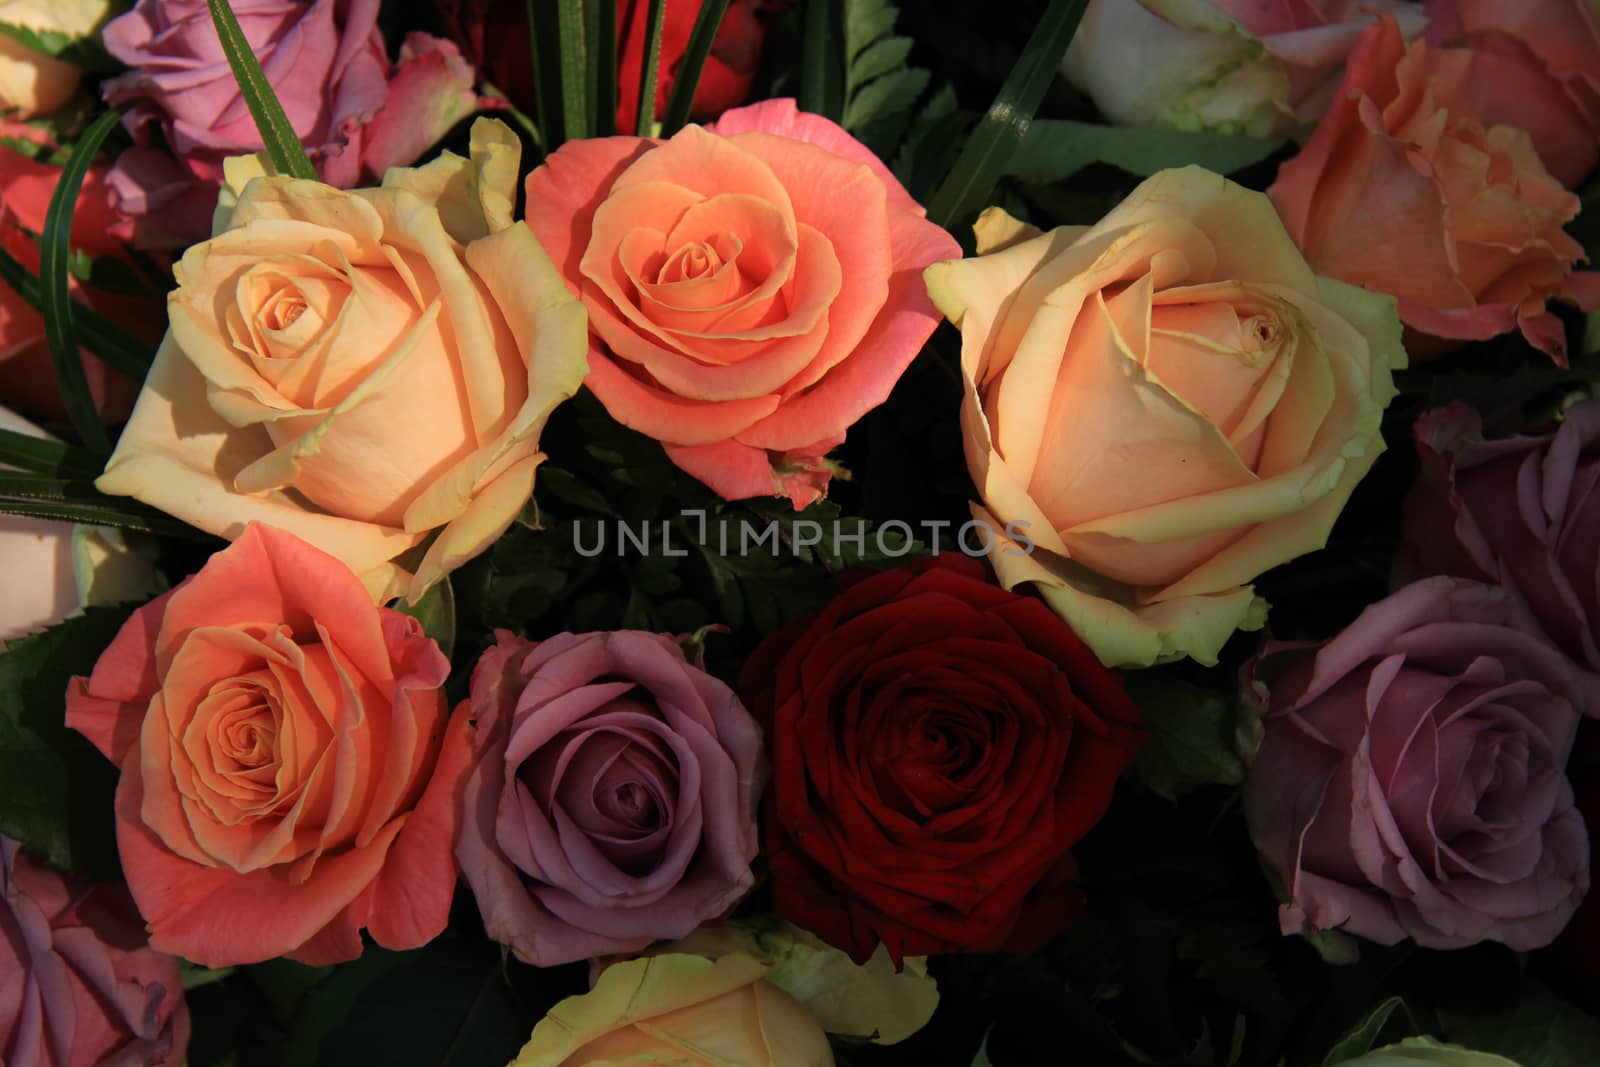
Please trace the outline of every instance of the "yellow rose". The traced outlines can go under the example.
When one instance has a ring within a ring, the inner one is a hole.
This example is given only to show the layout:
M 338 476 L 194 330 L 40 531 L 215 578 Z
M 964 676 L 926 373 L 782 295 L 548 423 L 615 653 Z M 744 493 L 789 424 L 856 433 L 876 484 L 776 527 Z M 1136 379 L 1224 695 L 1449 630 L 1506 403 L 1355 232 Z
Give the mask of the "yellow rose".
M 170 329 L 99 486 L 106 493 L 133 496 L 201 528 L 232 539 L 253 519 L 282 528 L 345 561 L 379 600 L 405 592 L 412 600 L 503 532 L 529 498 L 542 455 L 538 438 L 552 408 L 578 390 L 586 370 L 586 317 L 529 229 L 512 221 L 519 146 L 511 130 L 482 119 L 473 127 L 470 160 L 449 153 L 421 168 L 392 168 L 380 188 L 343 191 L 314 181 L 259 177 L 244 183 L 245 163 L 233 159 L 224 191 L 211 239 L 189 249 L 175 269 L 179 285 L 169 298 Z
M 963 428 L 966 457 L 983 504 L 973 514 L 998 534 L 991 560 L 1007 589 L 1031 583 L 1109 666 L 1140 666 L 1187 655 L 1210 665 L 1235 629 L 1260 627 L 1266 609 L 1249 584 L 1263 571 L 1320 547 L 1351 492 L 1382 450 L 1380 416 L 1395 392 L 1391 373 L 1405 361 L 1393 299 L 1313 275 L 1266 198 L 1198 167 L 1154 175 L 1093 228 L 1065 227 L 1044 235 L 992 208 L 978 221 L 978 257 L 934 265 L 925 273 L 932 299 L 962 331 Z
M 764 1067 L 831 1067 L 834 1061 L 828 1040 L 816 1020 L 793 998 L 762 979 L 768 968 L 747 955 L 733 954 L 714 960 L 686 954 L 668 954 L 614 964 L 603 971 L 590 993 L 561 1000 L 539 1024 L 511 1067 L 600 1067 L 613 1064 Z
M 11 118 L 24 119 L 55 110 L 67 101 L 76 90 L 80 80 L 80 70 L 70 63 L 44 55 L 11 36 L 0 34 L 0 113 L 11 111 Z M 60 34 L 70 38 L 80 38 L 89 35 L 109 12 L 110 0 L 0 0 L 0 23 L 39 32 Z

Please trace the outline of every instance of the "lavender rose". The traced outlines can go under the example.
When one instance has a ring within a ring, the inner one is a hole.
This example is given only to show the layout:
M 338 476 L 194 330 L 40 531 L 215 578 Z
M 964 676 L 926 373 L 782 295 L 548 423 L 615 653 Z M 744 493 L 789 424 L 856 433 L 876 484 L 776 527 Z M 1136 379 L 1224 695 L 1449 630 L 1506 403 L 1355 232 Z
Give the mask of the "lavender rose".
M 147 948 L 142 924 L 125 889 L 118 886 L 88 884 L 36 865 L 18 852 L 18 843 L 0 836 L 0 1062 L 23 1067 L 89 1067 L 106 1064 L 178 1065 L 184 1061 L 190 1022 L 183 998 L 177 960 Z
M 1246 668 L 1246 680 L 1265 704 L 1264 737 L 1245 786 L 1245 808 L 1253 842 L 1287 895 L 1279 913 L 1284 933 L 1338 929 L 1389 945 L 1408 937 L 1429 948 L 1453 948 L 1491 939 L 1523 951 L 1548 944 L 1568 922 L 1589 884 L 1588 837 L 1564 771 L 1579 720 L 1577 672 L 1542 637 L 1521 627 L 1509 595 L 1494 587 L 1442 576 L 1416 581 L 1369 608 L 1341 634 L 1321 646 L 1272 645 Z
M 474 768 L 468 779 L 458 860 L 477 899 L 488 933 L 530 964 L 543 966 L 642 949 L 657 939 L 686 937 L 702 920 L 727 914 L 754 883 L 749 864 L 757 852 L 756 807 L 766 772 L 760 729 L 727 686 L 690 663 L 671 638 L 637 631 L 559 635 L 537 644 L 503 631 L 473 671 L 470 700 L 474 727 Z
M 1422 473 L 1406 505 L 1406 547 L 1397 564 L 1398 581 L 1431 574 L 1447 574 L 1497 583 L 1587 675 L 1588 714 L 1600 713 L 1594 694 L 1600 693 L 1600 400 L 1589 400 L 1570 407 L 1553 427 L 1537 433 L 1487 440 L 1478 412 L 1460 402 L 1429 411 L 1417 421 L 1415 431 Z
M 392 71 L 377 24 L 379 0 L 239 0 L 231 5 L 267 77 L 324 182 L 344 188 L 380 177 L 391 166 L 409 165 L 456 123 L 483 104 L 473 91 L 476 74 L 454 44 L 420 33 L 410 34 L 402 46 L 399 65 Z M 133 104 L 126 121 L 141 142 L 118 159 L 109 179 L 129 237 L 146 246 L 191 244 L 209 235 L 210 214 L 226 157 L 260 150 L 263 144 L 219 43 L 205 0 L 140 0 L 131 11 L 109 23 L 102 34 L 106 49 L 132 69 L 106 83 L 102 90 L 109 104 Z M 151 129 L 160 129 L 181 167 L 150 142 Z

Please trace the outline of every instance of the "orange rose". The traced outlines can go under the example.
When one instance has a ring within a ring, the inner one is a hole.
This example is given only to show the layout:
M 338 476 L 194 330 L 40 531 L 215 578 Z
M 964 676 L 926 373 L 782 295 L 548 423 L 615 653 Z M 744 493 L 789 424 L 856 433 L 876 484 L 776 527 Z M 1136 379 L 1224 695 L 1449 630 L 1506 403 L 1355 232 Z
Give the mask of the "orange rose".
M 832 470 L 825 457 L 857 419 L 883 401 L 939 320 L 921 285 L 921 270 L 960 251 L 867 148 L 826 118 L 798 111 L 791 100 L 773 100 L 727 112 L 711 128 L 688 127 L 667 141 L 619 137 L 567 142 L 527 178 L 527 222 L 590 314 L 589 387 L 617 420 L 663 443 L 671 460 L 728 499 L 784 494 L 800 509 L 825 494 Z
M 1547 299 L 1568 300 L 1586 309 L 1600 305 L 1600 276 L 1571 271 L 1584 251 L 1561 227 L 1578 213 L 1579 203 L 1544 167 L 1527 132 L 1504 125 L 1484 126 L 1473 103 L 1473 52 L 1404 42 L 1396 22 L 1387 16 L 1366 31 L 1351 58 L 1338 97 L 1301 153 L 1284 164 L 1269 194 L 1315 271 L 1397 297 L 1401 320 L 1420 333 L 1450 340 L 1486 339 L 1518 327 L 1529 342 L 1565 364 L 1565 340 L 1561 321 L 1546 309 Z
M 379 944 L 396 949 L 418 948 L 444 929 L 457 876 L 453 853 L 459 805 L 458 786 L 470 755 L 465 713 L 450 720 L 442 691 L 449 663 L 413 617 L 373 605 L 360 581 L 341 562 L 283 531 L 254 524 L 183 585 L 134 612 L 87 678 L 74 679 L 67 696 L 67 720 L 122 768 L 116 802 L 119 853 L 128 885 L 149 927 L 152 947 L 214 968 L 284 957 L 321 965 L 359 957 L 364 927 Z

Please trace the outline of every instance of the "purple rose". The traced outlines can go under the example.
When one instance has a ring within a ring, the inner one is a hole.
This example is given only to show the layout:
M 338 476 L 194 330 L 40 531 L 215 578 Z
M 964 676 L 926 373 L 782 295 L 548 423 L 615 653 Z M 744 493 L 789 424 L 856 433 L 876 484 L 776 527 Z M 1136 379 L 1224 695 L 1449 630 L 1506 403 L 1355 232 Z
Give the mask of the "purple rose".
M 1265 707 L 1264 735 L 1244 790 L 1251 837 L 1286 894 L 1280 913 L 1284 933 L 1338 929 L 1389 945 L 1408 937 L 1427 947 L 1452 948 L 1492 939 L 1523 951 L 1548 944 L 1565 926 L 1589 886 L 1589 853 L 1586 830 L 1564 770 L 1579 721 L 1577 671 L 1541 636 L 1522 627 L 1509 595 L 1493 586 L 1443 576 L 1416 581 L 1369 608 L 1343 632 L 1323 645 L 1272 645 L 1246 668 L 1246 679 Z
M 178 960 L 147 948 L 143 924 L 123 886 L 92 885 L 37 865 L 19 853 L 17 843 L 0 836 L 0 1062 L 21 1067 L 94 1067 L 113 1064 L 176 1065 L 184 1062 L 190 1023 L 182 992 Z
M 521 960 L 542 966 L 641 950 L 655 940 L 684 937 L 705 919 L 726 915 L 754 884 L 749 864 L 757 852 L 756 807 L 766 772 L 760 728 L 728 687 L 689 662 L 676 643 L 666 636 L 634 631 L 559 635 L 537 644 L 503 631 L 472 673 L 470 702 L 474 726 L 474 767 L 468 778 L 457 856 L 492 938 L 509 945 Z
M 232 8 L 291 124 L 324 181 L 345 188 L 380 178 L 389 167 L 411 165 L 455 124 L 484 104 L 473 91 L 476 75 L 454 44 L 417 32 L 406 37 L 398 65 L 392 72 L 377 25 L 379 0 L 236 0 Z M 221 47 L 205 0 L 140 0 L 131 11 L 109 23 L 102 34 L 106 48 L 132 69 L 104 84 L 104 96 L 110 104 L 132 103 L 127 122 L 142 143 L 119 158 L 110 179 L 126 229 L 145 247 L 182 246 L 210 235 L 210 217 L 226 156 L 258 151 L 263 144 Z M 180 173 L 149 158 L 151 129 L 159 129 L 181 166 Z
M 1552 428 L 1540 433 L 1486 440 L 1478 413 L 1461 402 L 1426 412 L 1415 429 L 1422 474 L 1406 505 L 1406 547 L 1397 564 L 1397 580 L 1442 573 L 1500 584 L 1548 637 L 1587 673 L 1588 712 L 1600 713 L 1593 694 L 1600 692 L 1600 399 L 1573 405 Z

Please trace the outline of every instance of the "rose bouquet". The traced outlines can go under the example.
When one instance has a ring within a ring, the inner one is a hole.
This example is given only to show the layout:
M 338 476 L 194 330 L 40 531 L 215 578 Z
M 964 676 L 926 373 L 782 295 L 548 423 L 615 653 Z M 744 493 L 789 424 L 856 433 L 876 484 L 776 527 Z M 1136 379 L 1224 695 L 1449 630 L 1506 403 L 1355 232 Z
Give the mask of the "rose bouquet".
M 1600 318 L 1599 230 L 1600 9 L 1581 0 L 1029 0 L 1008 5 L 766 0 L 0 0 L 0 1067 L 382 1064 L 475 1067 L 1112 1064 L 1181 1067 L 1592 1067 L 1600 1058 L 1590 820 L 1600 809 Z

